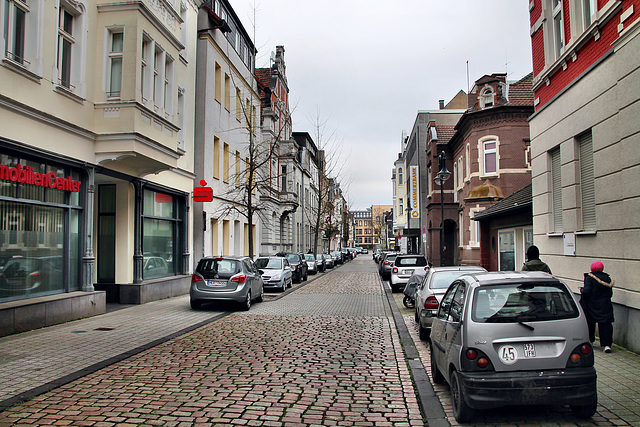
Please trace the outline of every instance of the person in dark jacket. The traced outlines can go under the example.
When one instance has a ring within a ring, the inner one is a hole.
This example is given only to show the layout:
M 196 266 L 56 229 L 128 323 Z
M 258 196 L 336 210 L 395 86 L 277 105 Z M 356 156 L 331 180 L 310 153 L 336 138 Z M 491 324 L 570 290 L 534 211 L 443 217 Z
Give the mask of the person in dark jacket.
M 613 292 L 614 281 L 608 274 L 603 272 L 604 268 L 603 263 L 599 261 L 596 261 L 591 264 L 591 272 L 584 274 L 584 286 L 580 288 L 581 296 L 580 301 L 586 316 L 589 330 L 590 341 L 594 343 L 596 325 L 597 323 L 600 340 L 600 344 L 604 347 L 604 353 L 610 353 L 612 344 L 614 315 L 613 306 L 611 300 Z
M 552 274 L 551 270 L 548 265 L 539 259 L 539 249 L 534 244 L 527 249 L 527 262 L 525 262 L 522 268 L 522 271 L 542 271 L 547 273 Z

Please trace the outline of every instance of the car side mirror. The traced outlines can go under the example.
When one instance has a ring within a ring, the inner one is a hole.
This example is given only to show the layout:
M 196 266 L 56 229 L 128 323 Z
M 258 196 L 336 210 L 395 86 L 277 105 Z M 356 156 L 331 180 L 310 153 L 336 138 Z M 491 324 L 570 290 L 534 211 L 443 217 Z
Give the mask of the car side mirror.
M 261 275 L 265 274 L 264 273 L 264 271 L 260 269 L 259 268 L 258 273 Z

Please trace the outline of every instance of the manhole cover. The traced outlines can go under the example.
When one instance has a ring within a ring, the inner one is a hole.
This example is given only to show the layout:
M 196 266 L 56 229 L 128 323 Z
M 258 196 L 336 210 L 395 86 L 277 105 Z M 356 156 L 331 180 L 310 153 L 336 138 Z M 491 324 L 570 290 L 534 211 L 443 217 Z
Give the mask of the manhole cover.
M 114 328 L 106 327 L 101 327 L 94 329 L 97 331 L 109 331 L 114 330 Z
M 86 331 L 72 331 L 72 333 L 79 334 L 88 332 Z

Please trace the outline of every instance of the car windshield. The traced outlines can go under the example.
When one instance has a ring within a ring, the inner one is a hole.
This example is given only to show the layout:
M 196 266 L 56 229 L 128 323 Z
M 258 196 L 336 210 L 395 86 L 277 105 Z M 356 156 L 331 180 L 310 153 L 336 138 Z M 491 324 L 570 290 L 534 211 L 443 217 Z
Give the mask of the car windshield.
M 278 269 L 278 270 L 282 269 L 282 260 L 277 258 L 260 258 L 256 260 L 255 264 L 256 268 L 264 270 L 267 269 Z
M 197 267 L 197 271 L 201 273 L 215 273 L 219 274 L 228 273 L 237 273 L 239 265 L 237 261 L 233 260 L 221 259 L 202 259 Z
M 476 322 L 497 323 L 510 323 L 553 320 L 575 318 L 579 316 L 579 311 L 572 297 L 564 286 L 552 284 L 511 284 L 482 287 L 477 289 L 473 298 L 471 318 Z
M 434 271 L 430 280 L 430 289 L 447 289 L 452 282 L 460 276 L 469 272 L 470 271 L 463 271 L 456 270 L 452 271 Z
M 316 258 L 318 260 L 323 260 L 323 255 L 319 254 L 321 255 L 317 255 Z
M 396 258 L 395 263 L 396 266 L 426 266 L 427 262 L 425 257 L 419 256 L 421 257 L 402 257 Z

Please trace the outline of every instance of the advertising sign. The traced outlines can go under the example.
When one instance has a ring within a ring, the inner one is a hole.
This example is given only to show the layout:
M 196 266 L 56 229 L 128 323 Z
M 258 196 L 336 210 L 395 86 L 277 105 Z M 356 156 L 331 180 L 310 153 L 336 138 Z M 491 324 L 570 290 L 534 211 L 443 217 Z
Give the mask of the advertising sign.
M 418 166 L 410 166 L 410 177 L 409 200 L 411 210 L 410 214 L 412 219 L 416 219 L 420 217 L 419 196 L 419 175 Z

